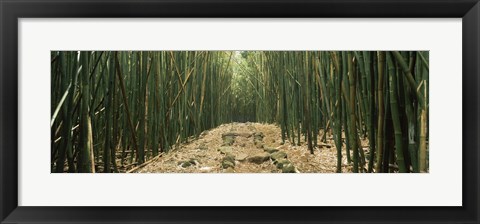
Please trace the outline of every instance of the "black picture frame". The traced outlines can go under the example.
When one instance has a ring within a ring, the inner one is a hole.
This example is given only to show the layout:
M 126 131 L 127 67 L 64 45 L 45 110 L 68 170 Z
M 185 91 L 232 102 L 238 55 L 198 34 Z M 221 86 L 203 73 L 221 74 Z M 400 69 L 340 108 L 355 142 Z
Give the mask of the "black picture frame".
M 0 33 L 0 66 L 1 70 L 0 81 L 0 223 L 245 223 L 480 223 L 479 207 L 479 169 L 480 159 L 478 151 L 479 76 L 480 48 L 480 5 L 478 0 L 279 0 L 141 0 L 96 1 L 92 0 L 0 0 L 0 14 L 1 18 Z M 463 18 L 462 26 L 463 56 L 462 73 L 463 155 L 463 206 L 459 207 L 30 207 L 18 206 L 18 66 L 18 18 L 74 18 L 76 17 L 98 18 L 165 17 L 211 17 L 215 18 L 238 17 L 319 17 L 352 18 L 356 17 L 383 18 Z

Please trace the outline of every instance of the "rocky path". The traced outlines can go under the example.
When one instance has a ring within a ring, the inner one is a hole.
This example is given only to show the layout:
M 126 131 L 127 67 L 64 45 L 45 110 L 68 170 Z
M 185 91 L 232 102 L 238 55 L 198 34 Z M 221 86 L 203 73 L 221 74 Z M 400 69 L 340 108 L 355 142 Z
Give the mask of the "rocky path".
M 336 169 L 336 150 L 331 136 L 327 135 L 327 142 L 316 148 L 314 155 L 310 154 L 305 144 L 298 146 L 292 146 L 288 141 L 282 145 L 280 127 L 270 124 L 250 123 L 238 123 L 224 124 L 214 129 L 203 132 L 198 139 L 181 145 L 142 168 L 137 170 L 138 173 L 334 173 Z M 343 155 L 343 172 L 351 172 L 351 168 L 346 162 L 346 156 Z

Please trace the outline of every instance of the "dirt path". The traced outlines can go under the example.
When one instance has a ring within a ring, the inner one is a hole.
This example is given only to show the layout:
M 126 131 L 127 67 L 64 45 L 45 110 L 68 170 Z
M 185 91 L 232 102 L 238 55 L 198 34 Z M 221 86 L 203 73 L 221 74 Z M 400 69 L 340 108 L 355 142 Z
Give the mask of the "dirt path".
M 282 145 L 280 128 L 276 124 L 246 123 L 238 123 L 224 124 L 214 129 L 202 133 L 199 138 L 180 146 L 168 153 L 163 155 L 155 161 L 136 171 L 140 173 L 283 173 L 334 173 L 336 169 L 336 149 L 332 137 L 327 134 L 327 143 L 321 143 L 322 147 L 316 148 L 314 155 L 310 154 L 306 145 L 302 142 L 301 146 L 293 146 L 288 141 Z M 345 153 L 342 160 L 342 172 L 351 172 L 351 166 L 347 165 Z

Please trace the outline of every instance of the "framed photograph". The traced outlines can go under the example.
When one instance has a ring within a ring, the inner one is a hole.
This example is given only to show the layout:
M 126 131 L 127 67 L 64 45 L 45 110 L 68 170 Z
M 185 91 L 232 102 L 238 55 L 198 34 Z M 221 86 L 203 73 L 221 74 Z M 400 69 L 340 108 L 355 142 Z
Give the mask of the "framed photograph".
M 0 0 L 1 27 L 0 78 L 0 223 L 201 223 L 205 222 L 232 223 L 374 223 L 480 223 L 478 128 L 480 5 L 477 0 L 455 1 L 346 1 L 342 0 L 282 1 L 193 1 L 177 0 L 115 1 L 61 0 L 15 1 Z

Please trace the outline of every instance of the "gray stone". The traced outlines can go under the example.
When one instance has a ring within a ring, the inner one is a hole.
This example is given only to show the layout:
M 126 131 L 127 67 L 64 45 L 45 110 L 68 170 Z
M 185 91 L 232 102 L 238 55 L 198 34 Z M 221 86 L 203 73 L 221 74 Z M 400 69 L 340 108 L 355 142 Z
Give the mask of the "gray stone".
M 230 167 L 233 168 L 235 167 L 235 157 L 233 155 L 229 154 L 222 159 L 222 164 L 221 162 L 222 168 L 224 168 L 225 169 Z
M 193 165 L 193 164 L 188 161 L 182 161 L 184 162 L 180 162 L 181 167 L 185 168 L 190 166 Z
M 248 155 L 244 153 L 241 153 L 237 155 L 236 158 L 237 161 L 244 161 L 248 156 Z
M 249 138 L 254 134 L 250 132 L 230 132 L 222 134 L 222 138 L 224 138 L 228 136 L 231 137 L 235 137 L 239 136 L 242 137 Z
M 263 144 L 262 144 L 264 136 L 265 135 L 261 132 L 255 132 L 254 135 L 254 143 L 257 147 L 262 148 L 263 148 Z
M 276 166 L 278 169 L 281 169 L 285 166 L 291 163 L 289 162 L 291 161 L 289 161 L 285 159 L 280 159 L 282 160 L 277 161 Z
M 208 132 L 210 131 L 206 130 L 204 131 L 200 134 L 200 136 L 204 136 L 210 133 Z
M 228 155 L 224 157 L 223 160 L 224 161 L 228 161 L 234 164 L 235 164 L 235 156 L 231 154 L 226 154 Z
M 282 151 L 277 151 L 279 152 L 275 152 L 271 154 L 271 157 L 274 162 L 282 159 L 287 158 L 287 154 L 286 153 Z
M 231 147 L 227 147 L 223 146 L 217 149 L 217 150 L 221 152 L 223 154 L 231 154 L 233 150 L 232 149 Z
M 230 137 L 234 137 L 238 135 L 237 134 L 233 132 L 226 132 L 228 133 L 223 133 L 222 135 L 222 139 L 223 139 L 228 136 Z
M 199 163 L 197 159 L 193 158 L 191 158 L 188 162 L 192 164 L 193 165 L 198 165 Z
M 279 151 L 279 150 L 274 148 L 268 147 L 267 147 L 263 149 L 265 150 L 263 151 L 270 153 L 271 154 Z
M 235 173 L 235 171 L 233 167 L 229 167 L 225 169 L 225 173 Z
M 226 137 L 222 137 L 223 141 L 223 145 L 225 146 L 229 146 L 233 145 L 233 144 L 235 140 L 234 141 L 234 136 L 224 136 Z
M 270 154 L 266 152 L 262 152 L 264 153 L 260 153 L 247 158 L 248 161 L 252 163 L 260 164 L 264 162 L 269 160 L 270 158 Z
M 286 164 L 282 167 L 282 173 L 295 173 L 295 167 L 290 163 Z
M 223 168 L 225 169 L 231 167 L 229 168 L 233 168 L 235 167 L 234 163 L 231 162 L 227 160 L 223 160 L 222 163 L 222 168 Z

